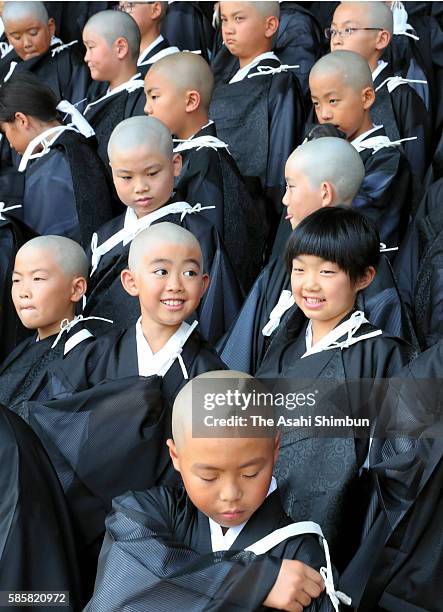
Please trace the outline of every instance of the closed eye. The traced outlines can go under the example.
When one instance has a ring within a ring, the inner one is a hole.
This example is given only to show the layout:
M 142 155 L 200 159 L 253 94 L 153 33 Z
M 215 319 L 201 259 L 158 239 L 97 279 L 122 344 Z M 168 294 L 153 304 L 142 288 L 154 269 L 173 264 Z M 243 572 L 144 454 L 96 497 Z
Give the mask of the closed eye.
M 216 477 L 212 478 L 204 478 L 201 476 L 200 475 L 200 479 L 206 482 L 212 482 L 216 480 Z
M 243 477 L 248 478 L 255 478 L 258 474 L 258 472 L 253 474 L 247 475 L 249 474 L 244 474 Z
M 302 273 L 304 270 L 305 269 L 293 267 L 292 272 L 298 273 Z

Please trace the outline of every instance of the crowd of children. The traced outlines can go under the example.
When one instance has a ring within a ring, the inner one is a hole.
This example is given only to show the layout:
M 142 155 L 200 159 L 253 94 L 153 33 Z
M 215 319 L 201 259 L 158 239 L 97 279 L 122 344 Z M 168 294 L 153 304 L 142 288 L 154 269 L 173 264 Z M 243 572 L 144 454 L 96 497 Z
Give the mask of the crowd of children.
M 96 2 L 68 3 L 11 0 L 0 4 L 0 285 L 0 591 L 16 598 L 9 602 L 96 612 L 202 610 L 229 612 L 267 609 L 321 612 L 337 610 L 440 612 L 443 607 L 442 485 L 443 453 L 439 384 L 443 365 L 443 224 L 438 201 L 442 191 L 443 15 L 438 2 Z M 32 600 L 37 591 L 61 593 L 62 599 Z M 274 403 L 281 396 L 295 398 L 298 406 Z

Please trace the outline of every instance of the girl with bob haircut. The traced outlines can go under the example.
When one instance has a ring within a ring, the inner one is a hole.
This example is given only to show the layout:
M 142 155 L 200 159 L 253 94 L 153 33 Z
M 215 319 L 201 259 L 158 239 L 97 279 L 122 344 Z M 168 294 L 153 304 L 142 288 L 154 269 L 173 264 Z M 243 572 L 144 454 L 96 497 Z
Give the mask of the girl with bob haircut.
M 315 404 L 311 409 L 312 423 L 317 425 L 316 417 L 331 415 L 364 421 L 364 417 L 370 417 L 366 433 L 353 435 L 353 429 L 330 429 L 327 424 L 307 430 L 286 426 L 282 430 L 281 450 L 275 473 L 285 504 L 285 509 L 294 521 L 313 520 L 319 522 L 330 541 L 332 552 L 339 571 L 344 568 L 358 545 L 368 501 L 363 468 L 368 452 L 368 441 L 375 414 L 370 407 L 377 408 L 381 399 L 379 385 L 374 384 L 375 379 L 391 377 L 409 361 L 410 351 L 407 343 L 373 326 L 362 311 L 356 308 L 357 294 L 372 283 L 380 257 L 380 241 L 378 232 L 373 222 L 355 210 L 339 206 L 320 209 L 304 219 L 293 231 L 286 248 L 285 263 L 291 278 L 291 286 L 295 305 L 280 324 L 256 376 L 260 378 L 284 379 L 292 392 L 314 393 Z M 346 547 L 340 536 L 346 531 Z M 328 381 L 326 390 L 322 378 Z
M 31 74 L 16 74 L 0 87 L 0 129 L 12 148 L 19 156 L 12 154 L 11 161 L 12 165 L 0 175 L 0 201 L 23 204 L 16 214 L 29 226 L 40 235 L 55 234 L 68 237 L 87 246 L 95 229 L 112 217 L 111 197 L 112 191 L 106 170 L 92 147 L 91 138 L 94 134 L 93 130 L 76 109 L 66 101 L 58 101 L 53 91 Z M 71 116 L 73 123 L 63 124 L 63 116 Z M 3 142 L 3 158 L 5 147 Z

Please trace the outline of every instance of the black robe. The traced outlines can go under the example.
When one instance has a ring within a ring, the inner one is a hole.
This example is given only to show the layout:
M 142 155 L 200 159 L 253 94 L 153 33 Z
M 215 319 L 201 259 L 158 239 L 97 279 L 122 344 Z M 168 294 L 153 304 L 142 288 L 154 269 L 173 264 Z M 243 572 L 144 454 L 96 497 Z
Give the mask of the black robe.
M 62 235 L 78 241 L 85 249 L 89 246 L 93 232 L 113 216 L 113 188 L 106 170 L 89 141 L 81 134 L 76 131 L 66 130 L 49 146 L 49 152 L 41 157 L 29 161 L 25 171 L 21 174 L 17 171 L 10 173 L 8 180 L 0 181 L 0 197 L 11 202 L 9 195 L 13 189 L 17 192 L 12 200 L 13 203 L 20 194 L 23 204 L 22 208 L 13 211 L 14 216 L 20 218 L 35 231 L 42 235 L 49 234 Z
M 137 71 L 141 73 L 141 78 L 144 78 L 152 65 L 153 65 L 152 59 L 158 54 L 162 51 L 172 47 L 168 40 L 164 37 L 161 38 L 164 38 L 148 51 L 141 61 L 140 56 L 137 65 Z M 179 48 L 174 48 L 177 50 Z
M 38 606 L 45 612 L 56 609 L 78 610 L 82 601 L 82 595 L 79 577 L 79 568 L 73 538 L 72 527 L 63 492 L 46 453 L 37 437 L 22 419 L 0 405 L 0 463 L 1 467 L 0 486 L 2 493 L 0 501 L 0 583 L 3 591 L 69 591 L 69 605 L 62 608 L 46 605 Z M 0 610 L 10 610 L 10 605 L 0 605 Z
M 97 560 L 105 527 L 104 521 L 111 508 L 112 498 L 134 488 L 148 488 L 157 484 L 176 482 L 176 476 L 171 465 L 165 442 L 171 435 L 171 414 L 168 404 L 163 402 L 160 386 L 161 382 L 157 376 L 144 378 L 136 376 L 102 383 L 84 391 L 56 400 L 25 402 L 15 410 L 31 427 L 40 439 L 53 465 L 65 493 L 68 506 L 73 522 L 75 540 L 88 597 L 92 592 Z
M 23 61 L 13 50 L 2 59 L 0 66 L 0 81 L 3 81 L 9 70 L 11 61 L 17 63 L 11 78 L 16 74 L 31 72 L 43 83 L 51 88 L 59 99 L 65 99 L 75 105 L 85 99 L 90 81 L 89 70 L 86 65 L 73 50 L 71 46 L 63 48 L 61 44 L 57 43 L 50 47 L 48 51 L 40 56 Z M 72 46 L 80 46 L 78 42 Z
M 371 116 L 374 123 L 378 125 L 382 124 L 390 140 L 394 140 L 417 136 L 416 140 L 407 141 L 402 143 L 402 148 L 410 164 L 411 169 L 417 181 L 423 180 L 432 157 L 432 124 L 429 114 L 423 101 L 415 90 L 408 84 L 399 85 L 390 94 L 386 84 L 376 92 L 376 98 L 371 110 Z M 392 71 L 387 65 L 378 75 L 374 81 L 374 88 L 380 87 L 386 79 L 394 76 Z
M 249 291 L 262 266 L 263 256 L 268 229 L 265 221 L 265 205 L 257 189 L 254 198 L 249 192 L 231 155 L 223 148 L 214 149 L 209 146 L 205 146 L 200 149 L 196 148 L 180 151 L 183 162 L 182 170 L 175 184 L 175 188 L 180 199 L 188 202 L 193 205 L 200 203 L 204 206 L 215 206 L 215 209 L 202 210 L 201 214 L 217 229 L 235 269 L 244 292 Z M 197 132 L 191 139 L 207 136 L 217 137 L 216 126 L 212 122 Z
M 209 14 L 204 5 L 213 5 L 212 2 L 177 1 L 168 5 L 168 9 L 162 24 L 161 32 L 167 38 L 171 45 L 177 46 L 182 51 L 193 51 L 200 50 L 202 57 L 209 61 L 213 44 L 212 12 Z
M 303 97 L 299 83 L 292 71 L 246 78 L 241 81 L 229 84 L 229 81 L 238 70 L 223 74 L 223 79 L 215 86 L 210 107 L 210 118 L 214 120 L 219 138 L 227 143 L 243 177 L 258 177 L 269 203 L 267 208 L 270 224 L 275 232 L 282 209 L 282 198 L 285 190 L 284 169 L 286 161 L 290 154 L 301 141 L 305 117 Z M 249 72 L 253 74 L 266 66 L 277 68 L 281 65 L 280 61 L 273 59 L 264 59 Z
M 318 541 L 311 535 L 298 536 L 285 541 L 261 556 L 241 551 L 274 530 L 290 524 L 290 519 L 284 514 L 278 491 L 271 493 L 243 528 L 229 551 L 212 553 L 209 519 L 194 506 L 182 488 L 159 487 L 150 490 L 130 493 L 113 500 L 113 511 L 106 521 L 107 531 L 100 556 L 94 595 L 85 610 L 91 612 L 106 609 L 110 612 L 130 608 L 134 611 L 146 612 L 151 611 L 166 612 L 177 606 L 196 612 L 205 610 L 222 611 L 246 611 L 269 610 L 261 606 L 275 582 L 283 559 L 297 559 L 319 570 L 324 561 L 324 556 Z M 323 594 L 304 609 L 309 612 L 332 610 L 327 594 Z M 115 577 L 116 563 L 119 568 L 119 581 Z
M 138 88 L 131 92 L 124 90 L 111 96 L 104 98 L 108 84 L 107 82 L 94 82 L 91 85 L 88 95 L 88 99 L 89 103 L 98 102 L 90 107 L 86 106 L 83 111 L 84 116 L 93 128 L 95 132 L 98 143 L 97 153 L 104 163 L 110 173 L 109 160 L 107 153 L 107 146 L 113 130 L 120 122 L 127 118 L 134 116 L 144 116 L 144 108 L 146 100 L 143 87 Z M 139 76 L 137 80 L 142 79 Z M 97 101 L 102 98 L 103 100 Z
M 283 427 L 280 454 L 274 471 L 281 490 L 285 509 L 294 521 L 313 520 L 321 525 L 324 533 L 330 544 L 334 560 L 340 571 L 349 561 L 358 544 L 369 498 L 366 477 L 359 478 L 359 472 L 367 455 L 369 430 L 354 438 L 347 429 L 341 438 L 333 431 L 288 427 Z M 385 334 L 363 340 L 343 349 L 335 348 L 301 358 L 306 349 L 305 336 L 307 321 L 302 312 L 297 310 L 281 324 L 256 375 L 262 379 L 277 379 L 275 390 L 282 386 L 286 392 L 317 392 L 315 404 L 311 411 L 312 416 L 320 415 L 369 419 L 372 424 L 385 389 L 383 380 L 377 383 L 376 379 L 389 378 L 401 369 L 409 359 L 409 346 L 403 341 Z M 358 337 L 376 329 L 370 324 L 363 324 L 353 336 Z M 346 546 L 341 535 L 346 531 Z
M 254 374 L 260 366 L 272 338 L 263 335 L 262 330 L 269 320 L 271 312 L 276 305 L 283 290 L 291 291 L 290 279 L 283 261 L 279 258 L 269 262 L 262 272 L 249 293 L 233 325 L 218 343 L 216 349 L 229 368 Z M 418 343 L 407 308 L 404 304 L 389 262 L 386 257 L 382 256 L 373 282 L 358 296 L 358 308 L 366 313 L 368 320 L 375 326 L 381 328 L 391 335 L 399 337 L 411 344 L 414 350 L 418 350 Z M 295 304 L 282 316 L 282 321 L 298 308 Z
M 240 307 L 240 290 L 230 262 L 217 231 L 200 213 L 186 214 L 182 222 L 180 213 L 171 213 L 154 222 L 170 222 L 179 224 L 189 230 L 199 241 L 203 254 L 204 270 L 210 274 L 210 281 L 208 289 L 202 299 L 196 313 L 202 334 L 209 342 L 214 343 L 230 326 Z M 88 298 L 83 314 L 100 316 L 112 319 L 115 325 L 123 329 L 136 322 L 140 315 L 139 301 L 125 292 L 120 280 L 120 272 L 127 267 L 130 243 L 124 246 L 120 243 L 101 258 L 96 271 L 92 275 L 89 282 Z M 123 228 L 125 215 L 121 215 L 109 222 L 98 231 L 98 246 Z
M 19 221 L 6 213 L 0 219 L 0 286 L 1 290 L 0 295 L 0 363 L 4 360 L 20 341 L 24 340 L 30 333 L 21 323 L 18 317 L 11 298 L 12 280 L 12 274 L 14 267 L 15 257 L 17 252 L 25 242 L 35 237 L 35 233 L 29 228 Z
M 352 202 L 352 206 L 370 218 L 376 223 L 382 242 L 389 248 L 398 247 L 401 238 L 405 233 L 415 198 L 412 174 L 408 161 L 399 147 L 385 147 L 375 152 L 371 149 L 361 150 L 360 155 L 365 167 L 365 176 L 359 192 Z M 367 140 L 377 136 L 387 136 L 382 127 L 367 136 Z
M 51 348 L 58 335 L 53 335 L 37 342 L 35 335 L 29 337 L 24 340 L 12 351 L 1 365 L 0 370 L 0 402 L 11 409 L 28 400 L 40 397 L 45 397 L 46 375 L 49 365 L 55 361 L 63 359 L 66 342 L 81 330 L 84 324 L 80 323 L 69 332 L 64 332 L 55 347 Z M 90 331 L 88 337 L 83 339 L 81 343 L 73 347 L 67 354 L 71 352 L 75 355 L 80 349 L 80 344 L 91 342 L 93 335 Z

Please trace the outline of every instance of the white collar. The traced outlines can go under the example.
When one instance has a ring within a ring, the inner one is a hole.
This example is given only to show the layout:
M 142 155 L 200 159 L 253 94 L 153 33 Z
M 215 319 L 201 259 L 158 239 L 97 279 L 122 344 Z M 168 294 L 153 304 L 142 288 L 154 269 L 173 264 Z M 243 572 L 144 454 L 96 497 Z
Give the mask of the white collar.
M 369 135 L 383 127 L 382 125 L 374 125 L 373 127 L 354 139 L 354 140 L 350 142 L 350 143 L 356 150 L 360 152 L 363 148 L 360 148 L 360 145 Z
M 18 170 L 20 172 L 25 172 L 29 160 L 41 157 L 49 153 L 51 147 L 63 132 L 68 130 L 78 132 L 78 130 L 72 125 L 64 126 L 66 125 L 60 125 L 48 129 L 43 132 L 30 141 L 24 153 L 19 165 Z M 34 150 L 40 145 L 44 148 L 40 151 L 34 154 Z M 50 136 L 54 136 L 53 138 L 49 139 Z
M 208 516 L 210 530 L 212 551 L 215 552 L 229 550 L 237 537 L 247 522 L 247 521 L 237 526 L 232 527 L 227 530 L 225 534 L 223 534 L 222 527 Z M 273 476 L 266 496 L 267 497 L 277 489 L 277 484 L 275 479 Z
M 262 60 L 271 59 L 275 60 L 280 61 L 278 57 L 272 52 L 267 52 L 263 53 L 258 56 L 251 62 L 242 68 L 239 69 L 229 82 L 229 84 L 241 81 L 246 77 L 249 71 L 257 66 Z
M 138 374 L 141 376 L 148 376 L 155 375 L 162 376 L 168 371 L 175 359 L 179 358 L 185 380 L 189 378 L 187 371 L 181 356 L 182 349 L 187 340 L 194 330 L 197 324 L 197 321 L 190 325 L 184 321 L 175 333 L 160 350 L 154 353 L 151 348 L 143 333 L 140 317 L 136 324 L 136 340 L 138 367 Z
M 111 90 L 108 90 L 106 94 L 100 98 L 88 104 L 85 109 L 83 114 L 86 115 L 89 109 L 103 100 L 107 98 L 117 94 L 123 91 L 127 91 L 130 93 L 140 88 L 144 87 L 144 81 L 138 78 L 142 75 L 140 73 L 136 73 L 127 81 L 123 83 Z
M 362 311 L 355 311 L 351 316 L 336 327 L 320 340 L 312 346 L 312 327 L 310 321 L 306 331 L 306 352 L 302 355 L 302 359 L 310 355 L 324 351 L 338 348 L 343 349 L 363 340 L 383 334 L 381 330 L 377 330 L 355 337 L 354 335 L 363 324 L 368 322 Z M 338 340 L 346 335 L 346 339 L 340 342 Z
M 148 45 L 140 55 L 137 62 L 137 65 L 140 66 L 145 59 L 148 54 L 158 45 L 162 42 L 164 41 L 164 37 L 160 34 L 152 43 Z
M 375 80 L 379 75 L 388 65 L 388 63 L 387 62 L 383 60 L 379 60 L 376 68 L 372 73 L 372 78 L 374 82 Z
M 407 11 L 403 2 L 396 0 L 391 3 L 391 10 L 393 14 L 393 31 L 394 35 L 404 35 L 418 41 L 419 37 L 415 34 L 415 30 L 408 22 L 408 15 Z

